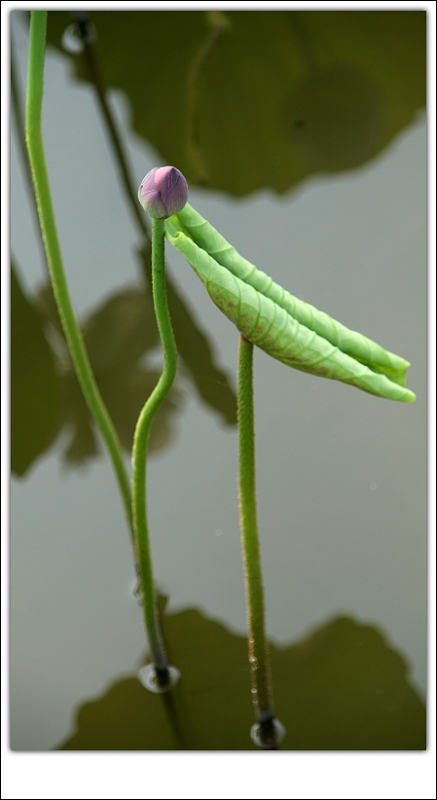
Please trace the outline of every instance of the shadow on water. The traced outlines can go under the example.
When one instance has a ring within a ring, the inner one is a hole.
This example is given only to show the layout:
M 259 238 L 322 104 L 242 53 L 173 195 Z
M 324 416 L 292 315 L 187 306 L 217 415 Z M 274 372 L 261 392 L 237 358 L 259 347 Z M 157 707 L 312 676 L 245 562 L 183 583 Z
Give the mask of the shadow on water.
M 359 623 L 348 617 L 338 617 L 317 629 L 306 638 L 286 648 L 270 645 L 276 713 L 287 731 L 280 750 L 423 750 L 426 746 L 426 717 L 423 702 L 408 681 L 408 669 L 402 657 L 390 648 L 377 628 Z M 203 616 L 195 608 L 164 616 L 165 630 L 172 662 L 181 670 L 182 679 L 170 695 L 153 694 L 144 689 L 135 675 L 117 681 L 98 699 L 83 704 L 77 712 L 74 733 L 58 747 L 62 750 L 255 750 L 249 734 L 253 719 L 249 689 L 250 685 L 246 638 L 231 633 L 220 624 Z
M 62 429 L 67 429 L 69 437 L 63 456 L 66 464 L 76 467 L 99 454 L 94 424 L 81 391 L 67 351 L 51 288 L 47 285 L 43 286 L 36 297 L 26 296 L 22 289 L 17 271 L 13 265 L 11 284 L 12 393 L 11 398 L 12 419 L 11 453 L 12 473 L 22 477 L 34 462 L 53 446 Z M 132 287 L 115 293 L 101 303 L 82 323 L 82 332 L 97 383 L 126 453 L 130 453 L 137 419 L 146 399 L 151 393 L 159 378 L 160 370 L 148 366 L 148 360 L 157 350 L 159 340 L 149 288 Z M 169 281 L 169 302 L 182 363 L 199 396 L 229 425 L 236 425 L 236 398 L 228 376 L 215 364 L 213 348 L 191 317 L 187 308 Z M 151 430 L 149 453 L 157 451 L 171 442 L 174 430 L 173 417 L 181 408 L 184 399 L 181 390 L 174 386 L 156 416 Z M 141 252 L 140 257 L 144 276 L 146 281 L 149 252 Z

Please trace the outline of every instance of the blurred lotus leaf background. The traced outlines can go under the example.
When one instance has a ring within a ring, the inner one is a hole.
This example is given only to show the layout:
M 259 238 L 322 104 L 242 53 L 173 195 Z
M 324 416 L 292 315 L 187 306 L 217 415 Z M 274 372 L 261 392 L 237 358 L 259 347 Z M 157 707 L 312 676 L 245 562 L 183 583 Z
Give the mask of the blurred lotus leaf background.
M 12 324 L 12 425 L 11 438 L 12 472 L 22 476 L 34 461 L 50 446 L 63 424 L 68 429 L 70 441 L 65 445 L 64 458 L 67 464 L 81 464 L 99 452 L 92 421 L 69 357 L 50 286 L 42 287 L 35 301 L 25 297 L 13 271 L 11 316 Z M 140 410 L 159 379 L 159 371 L 142 365 L 141 361 L 157 343 L 158 337 L 155 320 L 149 298 L 136 288 L 111 297 L 83 322 L 82 332 L 97 382 L 125 450 L 130 454 L 135 426 Z M 149 447 L 151 451 L 164 447 L 172 435 L 170 418 L 181 402 L 181 393 L 174 387 L 157 415 L 152 428 Z
M 177 165 L 191 185 L 198 184 L 240 196 L 268 186 L 281 194 L 316 171 L 335 171 L 356 167 L 378 153 L 405 126 L 409 124 L 426 99 L 426 14 L 422 11 L 201 11 L 93 11 L 88 14 L 97 34 L 95 46 L 104 83 L 125 92 L 131 103 L 133 129 L 156 147 L 164 162 Z M 59 48 L 69 43 L 65 33 L 72 21 L 69 12 L 50 12 L 48 18 L 48 42 Z M 81 54 L 70 53 L 75 75 L 81 81 L 89 80 Z
M 20 284 L 14 265 L 12 265 L 11 276 L 11 469 L 17 475 L 23 475 L 34 460 L 50 446 L 60 427 L 61 415 L 62 379 L 56 368 L 56 357 L 46 338 L 44 327 L 44 317 L 30 298 L 26 297 Z
M 11 314 L 12 331 L 11 460 L 13 474 L 23 476 L 33 462 L 54 444 L 56 436 L 64 426 L 69 431 L 69 440 L 64 449 L 64 461 L 71 466 L 82 464 L 99 453 L 94 424 L 80 389 L 66 346 L 51 287 L 44 285 L 34 300 L 25 297 L 13 267 Z M 133 288 L 111 296 L 82 323 L 82 331 L 87 350 L 99 388 L 125 451 L 130 454 L 137 419 L 146 399 L 158 381 L 160 372 L 147 366 L 147 358 L 159 345 L 158 333 L 149 290 Z M 214 365 L 212 350 L 181 299 L 168 280 L 169 304 L 180 353 L 187 372 L 203 399 L 230 425 L 236 424 L 236 398 L 227 376 Z M 180 406 L 183 398 L 180 390 L 173 388 L 158 412 L 152 426 L 149 444 L 150 454 L 164 447 L 172 438 L 172 417 Z M 139 253 L 139 259 L 150 266 L 150 250 Z

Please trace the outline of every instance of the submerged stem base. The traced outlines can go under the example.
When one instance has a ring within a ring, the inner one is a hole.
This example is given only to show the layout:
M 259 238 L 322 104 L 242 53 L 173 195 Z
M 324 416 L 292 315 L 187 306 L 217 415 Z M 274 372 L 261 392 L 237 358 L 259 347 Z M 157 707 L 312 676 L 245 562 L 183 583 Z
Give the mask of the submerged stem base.
M 153 664 L 149 664 L 139 669 L 138 678 L 145 688 L 154 693 L 164 693 L 172 689 L 178 682 L 180 680 L 181 674 L 177 668 L 170 666 L 163 670 L 157 670 Z
M 264 749 L 276 749 L 286 734 L 286 728 L 274 717 L 272 717 L 268 720 L 256 723 L 251 727 L 250 734 L 252 741 L 258 746 Z

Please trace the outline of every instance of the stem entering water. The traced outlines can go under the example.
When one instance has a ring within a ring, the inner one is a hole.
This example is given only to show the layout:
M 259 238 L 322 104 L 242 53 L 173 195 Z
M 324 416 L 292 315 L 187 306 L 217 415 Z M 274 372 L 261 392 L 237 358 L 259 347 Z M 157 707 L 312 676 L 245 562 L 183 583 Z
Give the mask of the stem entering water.
M 175 378 L 177 366 L 177 353 L 167 304 L 165 280 L 164 237 L 165 220 L 152 219 L 152 284 L 154 305 L 164 356 L 163 370 L 157 385 L 148 399 L 139 417 L 135 431 L 132 457 L 133 473 L 133 512 L 136 546 L 142 586 L 144 617 L 151 649 L 151 654 L 158 681 L 165 685 L 169 679 L 169 667 L 158 620 L 156 596 L 153 580 L 147 518 L 146 467 L 148 438 L 153 419 L 159 407 L 169 392 Z
M 252 731 L 252 737 L 256 743 L 265 748 L 274 748 L 284 733 L 281 724 L 275 719 L 271 683 L 271 676 L 268 644 L 265 633 L 265 621 L 263 588 L 256 505 L 254 420 L 253 383 L 253 345 L 242 334 L 240 340 L 238 370 L 238 419 L 239 441 L 239 481 L 240 521 L 245 579 L 248 626 L 249 661 L 250 667 L 253 699 L 257 722 Z

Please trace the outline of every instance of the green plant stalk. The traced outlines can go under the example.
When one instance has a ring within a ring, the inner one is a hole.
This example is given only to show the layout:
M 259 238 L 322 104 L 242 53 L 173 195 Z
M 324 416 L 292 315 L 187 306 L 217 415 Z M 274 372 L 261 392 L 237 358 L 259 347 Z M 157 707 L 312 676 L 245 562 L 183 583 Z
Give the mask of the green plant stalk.
M 117 434 L 104 404 L 95 380 L 82 337 L 70 298 L 64 270 L 52 203 L 41 130 L 41 116 L 43 89 L 45 45 L 47 15 L 46 11 L 31 11 L 26 106 L 26 139 L 40 222 L 53 290 L 69 350 L 79 383 L 91 414 L 94 419 L 107 446 L 115 472 L 132 536 L 133 530 L 130 483 Z
M 151 425 L 156 413 L 172 386 L 177 371 L 177 352 L 167 304 L 165 276 L 164 241 L 165 220 L 152 219 L 152 288 L 155 312 L 163 350 L 163 368 L 159 381 L 146 403 L 139 417 L 134 436 L 132 459 L 133 476 L 132 481 L 132 494 L 135 541 L 140 572 L 145 624 L 149 640 L 152 659 L 158 679 L 167 680 L 168 662 L 158 620 L 156 596 L 153 580 L 152 566 L 148 534 L 146 476 L 147 448 Z
M 249 658 L 252 688 L 252 694 L 257 720 L 267 730 L 272 727 L 274 717 L 268 644 L 265 633 L 265 622 L 263 588 L 256 505 L 254 418 L 253 385 L 253 345 L 241 334 L 240 340 L 238 366 L 238 419 L 239 441 L 239 489 L 241 535 L 245 578 L 248 629 Z

